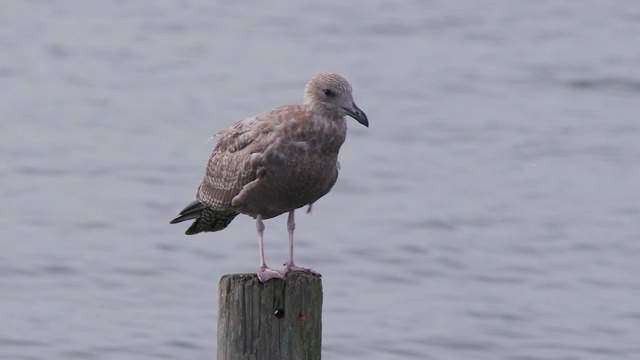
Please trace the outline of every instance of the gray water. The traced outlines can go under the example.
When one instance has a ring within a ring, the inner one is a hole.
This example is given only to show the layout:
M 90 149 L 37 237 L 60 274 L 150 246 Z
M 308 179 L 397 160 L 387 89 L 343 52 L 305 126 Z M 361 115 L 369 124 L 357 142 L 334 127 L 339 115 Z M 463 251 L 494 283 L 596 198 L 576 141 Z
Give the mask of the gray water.
M 356 101 L 371 119 L 369 130 L 352 121 L 340 158 L 343 170 L 333 191 L 315 204 L 312 216 L 297 215 L 297 262 L 324 274 L 323 358 L 334 359 L 639 359 L 640 347 L 640 1 L 442 1 L 264 2 L 109 1 L 4 1 L 0 10 L 0 169 L 0 359 L 215 359 L 218 281 L 223 274 L 256 271 L 258 255 L 254 221 L 243 215 L 223 232 L 185 237 L 185 224 L 169 226 L 168 221 L 192 199 L 215 141 L 207 141 L 212 134 L 243 118 L 282 104 L 300 103 L 305 82 L 316 73 L 333 70 L 351 81 Z M 286 217 L 266 221 L 267 261 L 275 267 L 287 258 Z

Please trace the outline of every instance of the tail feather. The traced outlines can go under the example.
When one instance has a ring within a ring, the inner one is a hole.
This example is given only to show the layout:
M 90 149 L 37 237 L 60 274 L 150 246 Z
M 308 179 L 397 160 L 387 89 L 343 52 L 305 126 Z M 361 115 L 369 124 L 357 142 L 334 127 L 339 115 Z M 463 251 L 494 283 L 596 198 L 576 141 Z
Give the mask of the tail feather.
M 185 232 L 186 235 L 191 235 L 203 232 L 219 231 L 227 227 L 230 223 L 239 213 L 231 210 L 216 210 L 205 205 L 196 200 L 183 209 L 177 217 L 169 222 L 173 224 L 188 220 L 195 219 L 191 226 Z

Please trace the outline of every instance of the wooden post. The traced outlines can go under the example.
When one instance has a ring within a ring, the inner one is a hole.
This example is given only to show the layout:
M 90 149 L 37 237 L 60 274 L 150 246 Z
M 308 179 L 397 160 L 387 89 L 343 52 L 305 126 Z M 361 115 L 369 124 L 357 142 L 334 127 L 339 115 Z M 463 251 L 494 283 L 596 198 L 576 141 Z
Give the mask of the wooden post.
M 321 356 L 321 327 L 322 285 L 320 277 L 305 273 L 295 272 L 287 274 L 286 281 L 278 279 L 269 280 L 264 284 L 259 281 L 256 274 L 232 274 L 222 276 L 219 285 L 219 310 L 217 344 L 217 360 L 319 360 Z

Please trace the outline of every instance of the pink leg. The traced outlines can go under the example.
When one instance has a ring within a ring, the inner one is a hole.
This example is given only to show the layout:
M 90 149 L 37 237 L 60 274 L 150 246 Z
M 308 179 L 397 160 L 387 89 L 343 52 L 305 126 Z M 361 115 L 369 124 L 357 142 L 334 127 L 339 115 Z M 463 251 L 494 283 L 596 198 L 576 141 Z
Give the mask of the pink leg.
M 266 264 L 264 255 L 263 236 L 264 231 L 265 227 L 263 223 L 261 215 L 257 215 L 256 219 L 256 223 L 258 234 L 259 241 L 260 261 L 260 267 L 257 273 L 259 280 L 264 283 L 269 280 L 273 278 L 283 278 L 284 276 L 279 271 L 268 268 Z
M 322 276 L 319 273 L 311 269 L 298 267 L 297 267 L 294 262 L 293 241 L 294 243 L 293 234 L 295 229 L 294 210 L 289 212 L 288 218 L 287 225 L 289 236 L 289 260 L 285 264 L 285 268 L 281 271 L 285 274 L 289 272 L 307 272 L 318 276 Z

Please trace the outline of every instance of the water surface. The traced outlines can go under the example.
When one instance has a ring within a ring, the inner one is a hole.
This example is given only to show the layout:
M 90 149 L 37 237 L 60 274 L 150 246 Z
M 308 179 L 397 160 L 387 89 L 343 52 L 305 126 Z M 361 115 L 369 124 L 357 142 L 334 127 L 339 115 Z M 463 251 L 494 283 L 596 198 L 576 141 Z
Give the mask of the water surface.
M 246 3 L 25 1 L 4 3 L 0 16 L 0 194 L 3 203 L 0 224 L 0 359 L 213 359 L 216 353 L 217 282 L 223 274 L 254 271 L 259 264 L 253 220 L 240 216 L 225 232 L 189 237 L 182 235 L 186 226 L 168 226 L 168 221 L 192 199 L 214 142 L 207 138 L 238 120 L 276 106 L 300 102 L 305 82 L 317 72 L 336 71 L 352 82 L 357 103 L 370 116 L 369 130 L 351 120 L 348 138 L 340 154 L 342 172 L 333 192 L 315 204 L 312 216 L 297 215 L 297 262 L 322 272 L 324 285 L 323 356 L 327 359 L 627 359 L 640 358 L 640 166 L 639 98 L 640 94 L 640 6 L 631 2 L 563 2 L 457 1 L 399 2 Z M 274 266 L 287 260 L 286 217 L 266 221 L 267 260 Z

